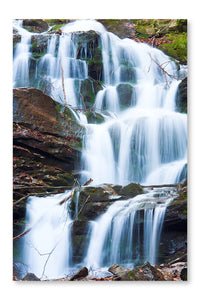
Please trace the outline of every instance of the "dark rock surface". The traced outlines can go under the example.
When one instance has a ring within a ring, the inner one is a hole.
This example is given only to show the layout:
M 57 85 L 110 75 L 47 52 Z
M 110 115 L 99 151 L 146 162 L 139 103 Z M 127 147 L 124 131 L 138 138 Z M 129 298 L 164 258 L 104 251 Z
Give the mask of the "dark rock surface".
M 163 281 L 165 280 L 163 274 L 155 267 L 151 265 L 150 264 L 149 262 L 145 262 L 143 265 L 136 267 L 135 268 L 131 270 L 120 266 L 116 264 L 115 264 L 107 270 L 115 275 L 114 279 L 116 280 L 127 281 Z
M 88 269 L 85 267 L 83 267 L 79 269 L 76 274 L 71 277 L 70 280 L 71 281 L 77 280 L 87 276 L 88 274 Z
M 72 115 L 70 109 L 59 104 L 54 101 L 48 96 L 42 93 L 42 91 L 32 88 L 19 88 L 13 90 L 13 163 L 14 203 L 23 197 L 32 193 L 44 193 L 48 191 L 52 191 L 57 186 L 71 186 L 76 176 L 74 170 L 78 169 L 82 138 L 84 133 L 84 128 L 78 124 Z M 25 199 L 15 205 L 13 210 L 14 218 L 19 219 L 24 216 L 25 210 Z M 61 192 L 58 188 L 57 192 Z

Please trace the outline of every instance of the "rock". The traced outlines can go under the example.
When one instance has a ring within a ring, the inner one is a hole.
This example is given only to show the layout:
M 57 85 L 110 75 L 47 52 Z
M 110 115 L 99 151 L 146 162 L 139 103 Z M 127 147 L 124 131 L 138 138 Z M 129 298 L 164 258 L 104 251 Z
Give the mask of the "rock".
M 117 264 L 115 264 L 111 266 L 108 270 L 110 272 L 117 277 L 114 278 L 117 279 L 117 278 L 120 279 L 127 275 L 127 274 L 130 270 L 130 269 L 123 267 Z
M 48 30 L 49 27 L 47 23 L 41 19 L 24 19 L 23 21 L 23 25 L 28 31 L 40 33 Z
M 76 175 L 74 175 L 75 165 L 78 169 L 82 138 L 84 134 L 84 128 L 78 124 L 72 114 L 70 109 L 62 105 L 57 103 L 39 90 L 32 88 L 18 88 L 13 90 L 13 161 L 14 203 L 24 196 L 24 200 L 15 205 L 13 210 L 14 220 L 18 220 L 24 217 L 25 213 L 26 195 L 32 193 L 45 193 L 52 190 L 48 187 L 65 186 L 72 186 Z
M 185 77 L 180 83 L 178 89 L 178 93 L 176 99 L 176 107 L 177 111 L 178 111 L 182 113 L 187 113 L 187 77 Z
M 112 187 L 118 195 L 122 196 L 123 199 L 128 199 L 144 193 L 143 189 L 140 184 L 135 183 L 131 183 L 126 186 L 123 186 L 125 187 L 119 185 L 113 186 Z
M 92 59 L 94 60 L 89 61 L 88 66 L 88 76 L 95 80 L 102 81 L 103 79 L 103 64 L 101 60 L 96 60 Z
M 71 277 L 70 280 L 71 281 L 78 280 L 82 278 L 87 276 L 88 274 L 88 269 L 85 267 L 83 267 L 79 269 L 76 274 Z
M 166 210 L 163 227 L 164 227 L 165 231 L 168 227 L 168 230 L 173 230 L 186 231 L 187 225 L 187 200 L 183 199 L 183 200 L 174 199 L 167 208 Z
M 71 239 L 73 247 L 72 248 L 72 260 L 73 264 L 76 264 L 81 263 L 87 250 L 87 248 L 89 241 L 90 237 L 88 234 L 90 228 L 88 222 L 89 221 L 85 221 L 75 220 L 72 225 L 71 230 Z
M 116 195 L 115 191 L 108 185 L 97 186 L 99 187 L 82 186 L 80 189 L 78 188 L 75 189 L 74 192 L 70 205 L 70 209 L 72 217 L 73 219 L 75 216 L 77 196 L 77 193 L 79 193 L 78 212 L 78 217 L 77 215 L 78 220 L 89 220 L 94 219 L 105 211 L 106 209 L 113 201 L 112 197 Z
M 101 90 L 103 88 L 100 82 L 96 80 L 92 80 L 87 78 L 88 79 L 84 79 L 86 80 L 81 81 L 80 92 L 84 101 L 85 106 L 87 109 L 91 109 L 93 107 L 95 100 L 96 95 L 100 89 Z
M 89 124 L 100 124 L 104 122 L 105 120 L 103 116 L 99 113 L 93 112 L 94 111 L 89 111 L 85 113 L 86 116 Z
M 130 84 L 124 83 L 120 83 L 117 87 L 118 97 L 119 95 L 119 101 L 122 108 L 127 108 L 135 104 L 136 97 L 135 96 L 135 91 L 132 85 Z
M 70 207 L 71 214 L 74 219 L 75 215 L 77 197 L 77 193 L 79 193 L 78 212 L 79 212 L 78 217 L 79 220 L 92 220 L 94 219 L 106 211 L 106 210 L 114 201 L 119 200 L 125 200 L 136 196 L 136 195 L 144 193 L 143 188 L 138 184 L 132 183 L 124 187 L 117 185 L 116 186 L 104 184 L 96 187 L 88 186 L 83 187 L 75 189 L 71 202 Z
M 40 280 L 35 274 L 31 273 L 27 273 L 26 276 L 21 280 L 26 281 L 40 281 Z
M 181 279 L 181 280 L 186 281 L 187 281 L 187 267 L 184 267 L 182 270 L 180 275 Z
M 109 271 L 115 275 L 116 276 L 115 279 L 125 281 L 163 281 L 165 280 L 163 274 L 155 267 L 151 266 L 149 262 L 145 262 L 144 264 L 135 268 L 131 270 L 120 266 L 116 264 L 110 267 L 108 271 Z

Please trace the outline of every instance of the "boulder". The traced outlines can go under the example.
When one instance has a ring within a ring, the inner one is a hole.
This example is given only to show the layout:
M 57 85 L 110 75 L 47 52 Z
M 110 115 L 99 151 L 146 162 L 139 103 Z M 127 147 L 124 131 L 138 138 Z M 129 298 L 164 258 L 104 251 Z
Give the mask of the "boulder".
M 143 189 L 141 185 L 136 183 L 131 183 L 126 186 L 117 185 L 113 186 L 112 187 L 114 191 L 124 199 L 127 199 L 132 198 L 140 194 L 142 194 L 144 193 Z
M 75 213 L 77 205 L 77 196 L 78 198 L 78 217 L 77 215 L 78 220 L 92 220 L 94 219 L 106 211 L 106 210 L 114 201 L 119 200 L 125 200 L 136 196 L 136 195 L 144 193 L 143 189 L 140 185 L 135 183 L 132 183 L 124 187 L 119 185 L 116 186 L 105 184 L 98 186 L 83 186 L 80 188 L 76 188 L 74 191 L 71 202 L 70 207 L 72 218 L 74 218 L 76 213 Z
M 87 111 L 85 114 L 87 118 L 88 123 L 91 124 L 100 124 L 104 122 L 105 120 L 103 116 L 102 115 L 102 114 L 95 112 L 91 111 Z
M 187 281 L 187 267 L 184 267 L 182 270 L 180 275 L 181 279 L 181 280 L 186 281 Z
M 128 108 L 134 104 L 136 100 L 134 87 L 130 84 L 125 83 L 121 83 L 117 86 L 117 90 L 119 98 L 120 106 L 123 108 Z
M 40 33 L 48 30 L 49 27 L 47 23 L 41 19 L 24 19 L 23 22 L 23 27 L 29 31 L 34 32 Z
M 180 83 L 178 89 L 178 91 L 176 99 L 176 107 L 177 111 L 181 112 L 182 113 L 187 113 L 187 77 L 185 77 Z
M 21 280 L 26 281 L 40 281 L 40 280 L 35 274 L 31 273 L 27 273 L 26 276 Z
M 72 247 L 72 260 L 73 264 L 76 264 L 81 263 L 86 254 L 87 248 L 89 242 L 90 236 L 88 235 L 90 227 L 88 221 L 75 220 L 72 224 L 71 231 L 71 241 L 73 246 Z
M 97 80 L 92 80 L 87 78 L 87 79 L 81 81 L 80 92 L 83 101 L 86 109 L 90 109 L 93 107 L 95 100 L 96 94 L 103 88 L 101 83 Z
M 76 274 L 71 277 L 70 280 L 71 281 L 78 280 L 82 278 L 87 276 L 88 274 L 88 269 L 85 267 L 83 267 L 79 269 Z
M 136 267 L 135 268 L 131 270 L 120 266 L 116 264 L 112 266 L 107 270 L 115 275 L 114 280 L 129 281 L 163 281 L 165 280 L 163 275 L 156 267 L 152 266 L 149 262 L 145 262 L 143 265 Z

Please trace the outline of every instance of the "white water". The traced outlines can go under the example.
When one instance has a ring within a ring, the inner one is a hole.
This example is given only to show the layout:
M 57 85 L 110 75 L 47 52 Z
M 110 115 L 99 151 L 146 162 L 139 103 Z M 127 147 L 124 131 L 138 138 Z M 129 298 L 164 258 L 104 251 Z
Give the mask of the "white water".
M 73 108 L 83 108 L 80 92 L 80 82 L 88 77 L 88 66 L 85 59 L 77 59 L 78 46 L 73 36 L 73 32 L 94 30 L 99 33 L 102 50 L 104 88 L 96 94 L 95 105 L 96 111 L 109 111 L 109 116 L 102 125 L 88 124 L 84 113 L 74 114 L 78 121 L 86 127 L 86 133 L 84 147 L 82 153 L 82 183 L 92 177 L 94 185 L 108 183 L 125 185 L 131 182 L 139 182 L 147 185 L 152 184 L 167 184 L 179 182 L 185 179 L 185 174 L 187 151 L 187 115 L 176 112 L 175 99 L 180 81 L 172 78 L 163 72 L 153 60 L 165 68 L 167 73 L 178 77 L 178 71 L 175 63 L 160 51 L 145 44 L 126 39 L 122 40 L 113 34 L 106 31 L 103 25 L 93 20 L 80 20 L 68 24 L 62 28 L 63 35 L 59 36 L 52 35 L 48 42 L 47 52 L 40 60 L 36 69 L 36 76 L 43 76 L 50 87 L 49 93 L 56 101 L 64 103 L 63 82 L 65 87 L 66 103 Z M 142 261 L 149 260 L 151 264 L 156 264 L 156 257 L 165 211 L 168 204 L 172 199 L 172 195 L 161 198 L 161 203 L 155 200 L 155 190 L 125 201 L 117 201 L 97 220 L 90 222 L 91 235 L 83 265 L 95 268 L 109 266 L 114 263 L 132 266 Z M 33 229 L 26 236 L 24 249 L 25 261 L 30 266 L 30 271 L 43 278 L 59 278 L 66 275 L 69 271 L 73 251 L 70 239 L 71 220 L 66 206 L 61 206 L 57 204 L 65 195 L 57 195 L 44 198 L 32 197 L 27 207 L 27 217 Z M 32 35 L 24 30 L 19 22 L 14 25 L 22 36 L 21 41 L 16 47 L 14 61 L 14 86 L 29 86 L 30 40 Z M 122 82 L 132 88 L 133 93 L 130 104 L 125 108 L 121 102 L 118 87 Z M 84 44 L 80 52 L 84 58 L 91 57 L 91 53 Z M 144 218 L 143 227 L 139 226 L 138 218 Z M 76 199 L 76 211 L 78 211 L 78 199 Z M 140 216 L 140 211 L 144 211 L 144 217 Z
M 22 28 L 22 21 L 19 20 L 14 22 L 13 26 L 18 32 L 21 36 L 21 40 L 16 46 L 16 47 L 13 64 L 13 83 L 14 87 L 23 86 L 28 86 L 29 84 L 29 60 L 31 55 L 30 51 L 31 33 Z
M 67 191 L 63 194 L 41 198 L 42 197 L 29 197 L 29 201 L 27 205 L 27 214 L 26 218 L 28 222 L 27 228 L 31 228 L 30 232 L 26 234 L 24 246 L 24 263 L 29 266 L 29 270 L 41 279 L 50 278 L 60 278 L 65 276 L 69 271 L 71 260 L 71 243 L 70 230 L 72 222 L 68 212 L 68 206 L 69 202 L 67 202 L 63 205 L 58 204 L 72 192 Z

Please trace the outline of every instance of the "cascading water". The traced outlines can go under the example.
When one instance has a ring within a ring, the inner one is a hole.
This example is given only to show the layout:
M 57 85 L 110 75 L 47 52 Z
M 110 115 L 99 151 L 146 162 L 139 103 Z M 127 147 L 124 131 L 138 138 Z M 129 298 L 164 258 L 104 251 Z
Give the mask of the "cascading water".
M 49 87 L 48 93 L 58 102 L 64 102 L 72 108 L 84 109 L 84 105 L 80 91 L 81 82 L 88 77 L 88 68 L 87 59 L 92 59 L 92 51 L 87 44 L 78 44 L 73 33 L 95 30 L 98 34 L 101 47 L 103 68 L 102 69 L 103 89 L 98 92 L 95 99 L 94 109 L 106 117 L 102 124 L 87 124 L 86 116 L 82 113 L 74 113 L 78 121 L 87 128 L 82 154 L 82 174 L 80 179 L 82 183 L 92 177 L 94 186 L 104 183 L 125 185 L 131 182 L 137 182 L 147 185 L 178 183 L 186 178 L 187 138 L 187 116 L 176 111 L 176 106 L 175 102 L 180 76 L 186 73 L 177 70 L 176 64 L 160 51 L 145 44 L 128 39 L 120 39 L 112 33 L 107 32 L 101 23 L 91 20 L 80 20 L 65 25 L 62 29 L 62 35 L 51 35 L 48 40 L 47 53 L 42 56 L 36 66 L 35 76 L 37 80 L 37 88 L 41 87 L 41 77 L 45 78 L 45 82 Z M 101 267 L 109 266 L 114 263 L 132 266 L 142 261 L 149 260 L 151 264 L 156 264 L 156 257 L 165 211 L 167 206 L 174 196 L 172 191 L 168 195 L 165 190 L 146 190 L 145 194 L 137 196 L 128 200 L 115 201 L 102 216 L 95 220 L 90 222 L 89 231 L 90 237 L 83 263 L 88 266 Z M 42 198 L 32 197 L 27 207 L 27 217 L 33 228 L 26 237 L 24 249 L 25 261 L 30 267 L 30 271 L 41 277 L 57 278 L 65 275 L 72 263 L 72 252 L 70 236 L 70 229 L 73 222 L 67 210 L 68 204 L 64 207 L 57 204 L 66 194 Z M 21 36 L 21 42 L 17 45 L 14 58 L 14 87 L 30 85 L 28 73 L 30 55 L 30 42 L 31 34 L 22 28 L 20 23 L 16 23 L 15 27 Z M 78 197 L 76 203 L 76 216 L 78 211 Z M 159 200 L 155 197 L 159 194 Z
M 30 232 L 26 235 L 24 246 L 24 264 L 28 266 L 29 270 L 42 279 L 47 278 L 60 278 L 66 276 L 69 271 L 71 260 L 71 255 L 70 230 L 72 221 L 68 212 L 68 207 L 69 203 L 67 200 L 62 207 L 59 203 L 66 198 L 71 192 L 67 191 L 63 194 L 59 194 L 55 196 L 49 196 L 44 198 L 36 197 L 30 197 L 27 206 L 27 216 L 26 216 L 28 223 L 27 229 L 31 228 Z

